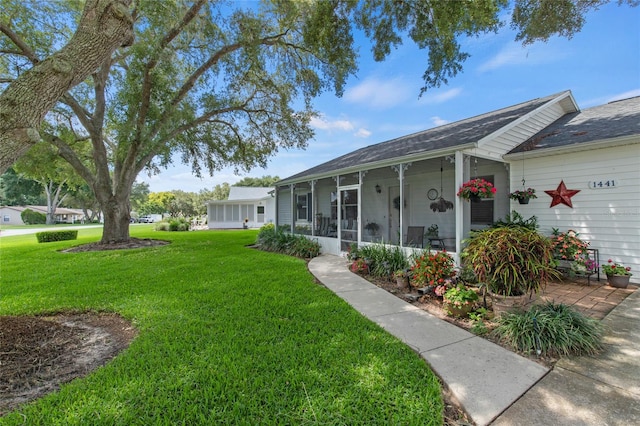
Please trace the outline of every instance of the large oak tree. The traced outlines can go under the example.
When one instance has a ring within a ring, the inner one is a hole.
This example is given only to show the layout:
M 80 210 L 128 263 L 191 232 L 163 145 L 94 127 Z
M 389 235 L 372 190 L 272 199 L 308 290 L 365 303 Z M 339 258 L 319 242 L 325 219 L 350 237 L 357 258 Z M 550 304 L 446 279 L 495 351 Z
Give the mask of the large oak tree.
M 0 38 L 0 52 L 3 60 L 0 64 L 0 83 L 9 83 L 0 95 L 0 175 L 33 145 L 40 141 L 40 126 L 45 116 L 62 96 L 96 70 L 119 46 L 132 44 L 132 20 L 129 10 L 130 0 L 86 0 L 75 33 L 63 48 L 43 59 L 40 48 L 47 46 L 28 43 L 38 38 L 56 39 L 52 33 L 56 31 L 54 26 L 40 29 L 34 21 L 30 21 L 28 8 L 39 7 L 54 14 L 53 19 L 59 18 L 57 2 L 27 2 L 2 0 L 0 10 L 0 32 L 4 37 Z M 15 57 L 22 58 L 29 64 L 25 72 L 21 72 L 20 61 L 14 62 Z M 44 30 L 44 34 L 35 35 Z
M 139 0 L 131 13 L 136 41 L 93 66 L 91 78 L 66 92 L 48 118 L 57 130 L 39 135 L 58 149 L 60 155 L 70 163 L 94 191 L 105 217 L 102 243 L 125 241 L 129 238 L 129 198 L 136 176 L 144 169 L 152 173 L 169 164 L 176 155 L 192 166 L 194 173 L 212 172 L 229 165 L 245 170 L 262 164 L 280 148 L 303 147 L 313 134 L 308 122 L 314 113 L 311 104 L 313 97 L 329 89 L 341 96 L 347 77 L 357 70 L 357 52 L 353 42 L 354 30 L 361 29 L 373 42 L 373 56 L 381 61 L 407 37 L 426 51 L 423 91 L 445 83 L 459 72 L 469 54 L 461 50 L 459 38 L 498 30 L 500 12 L 509 5 L 507 0 L 440 1 L 345 0 L 321 1 L 266 1 L 259 3 L 210 3 L 205 0 L 169 1 Z M 511 23 L 518 29 L 518 38 L 527 44 L 555 33 L 570 36 L 581 28 L 584 13 L 605 0 L 516 0 Z M 35 36 L 27 31 L 4 42 L 7 53 L 39 63 L 36 51 L 29 47 Z M 74 140 L 91 140 L 91 163 L 59 134 L 76 133 Z M 38 10 L 21 10 L 23 21 L 12 21 L 17 27 Z M 54 42 L 46 49 L 40 40 L 40 49 L 46 54 L 56 46 Z M 60 26 L 73 23 L 69 18 L 56 20 Z M 554 25 L 539 25 L 546 20 Z

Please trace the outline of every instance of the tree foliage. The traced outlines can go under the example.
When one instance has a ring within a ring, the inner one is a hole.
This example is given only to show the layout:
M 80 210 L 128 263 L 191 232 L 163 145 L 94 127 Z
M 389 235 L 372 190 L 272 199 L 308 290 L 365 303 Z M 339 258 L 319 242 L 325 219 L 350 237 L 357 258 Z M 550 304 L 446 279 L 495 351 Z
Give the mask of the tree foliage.
M 74 8 L 75 2 L 31 2 L 3 0 L 0 4 L 2 12 L 0 18 L 0 53 L 0 83 L 5 85 L 0 96 L 0 174 L 4 171 L 33 145 L 40 140 L 39 129 L 45 115 L 66 92 L 89 76 L 118 46 L 129 45 L 132 40 L 132 21 L 129 11 L 130 0 L 85 0 L 82 14 L 78 16 L 79 11 Z M 78 22 L 75 33 L 65 28 L 62 22 L 75 22 L 75 16 Z M 32 9 L 39 9 L 38 19 L 32 19 Z M 60 50 L 54 52 L 63 42 L 67 42 Z
M 41 205 L 45 203 L 46 199 L 43 194 L 43 189 L 41 183 L 17 173 L 13 168 L 9 168 L 5 173 L 0 176 L 0 205 L 14 206 L 37 205 Z
M 136 1 L 131 12 L 136 42 L 110 55 L 88 49 L 75 53 L 74 60 L 102 54 L 102 60 L 94 63 L 91 76 L 73 89 L 71 84 L 48 118 L 53 130 L 40 133 L 91 187 L 104 214 L 103 243 L 128 239 L 131 188 L 141 170 L 155 173 L 178 158 L 199 175 L 229 166 L 244 171 L 266 164 L 267 159 L 281 149 L 304 146 L 313 135 L 309 122 L 314 113 L 311 102 L 320 93 L 330 90 L 341 96 L 348 77 L 356 72 L 358 55 L 353 34 L 360 29 L 373 41 L 373 57 L 381 61 L 407 37 L 427 52 L 423 91 L 446 83 L 460 71 L 469 54 L 461 50 L 460 39 L 497 30 L 501 26 L 500 15 L 509 5 L 508 0 L 442 1 L 343 0 L 327 1 L 265 1 L 258 3 L 218 3 L 205 0 L 160 2 L 153 0 Z M 21 80 L 23 76 L 15 64 L 37 68 L 44 57 L 51 58 L 64 37 L 74 33 L 72 22 L 81 22 L 74 34 L 82 33 L 88 6 L 101 6 L 110 0 L 87 0 L 83 16 L 68 3 L 40 2 L 21 8 L 22 2 L 5 0 L 11 19 L 1 21 L 0 70 Z M 578 1 L 572 8 L 569 1 L 516 0 L 512 24 L 520 31 L 517 37 L 527 43 L 557 34 L 569 36 L 582 27 L 584 13 L 600 5 L 603 1 Z M 89 157 L 77 149 L 85 139 L 92 146 Z M 553 15 L 553 26 L 539 24 Z
M 237 182 L 232 186 L 256 187 L 272 187 L 276 182 L 281 179 L 277 176 L 273 176 L 268 175 L 257 178 L 246 177 Z

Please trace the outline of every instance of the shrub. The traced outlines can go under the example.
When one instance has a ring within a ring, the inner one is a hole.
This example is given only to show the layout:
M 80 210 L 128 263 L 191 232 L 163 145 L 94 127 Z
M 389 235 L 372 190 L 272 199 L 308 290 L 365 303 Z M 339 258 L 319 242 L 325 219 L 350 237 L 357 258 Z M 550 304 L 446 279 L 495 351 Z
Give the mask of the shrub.
M 188 231 L 190 227 L 190 224 L 185 218 L 181 217 L 179 218 L 174 218 L 156 223 L 154 227 L 156 231 Z
M 444 251 L 440 251 L 435 253 L 426 252 L 415 258 L 415 263 L 411 268 L 412 284 L 417 287 L 423 287 L 427 285 L 445 285 L 446 281 L 450 281 L 456 274 L 454 261 L 452 257 Z
M 602 340 L 602 325 L 596 320 L 589 318 L 568 306 L 561 304 L 547 303 L 543 305 L 535 305 L 528 312 L 506 313 L 498 318 L 498 325 L 493 333 L 516 350 L 526 353 L 536 352 L 540 354 L 565 356 L 570 355 L 591 355 L 595 353 L 601 348 Z
M 42 213 L 34 211 L 30 209 L 26 209 L 21 212 L 21 218 L 24 223 L 28 225 L 35 224 L 46 224 L 46 215 Z
M 272 224 L 267 224 L 260 228 L 256 241 L 256 245 L 262 250 L 281 253 L 306 259 L 315 257 L 320 254 L 320 246 L 318 242 L 309 239 L 302 235 L 290 234 L 278 229 Z
M 383 244 L 370 244 L 357 248 L 357 256 L 365 259 L 369 266 L 369 272 L 372 276 L 390 278 L 394 271 L 407 269 L 409 266 L 409 262 L 405 256 L 404 252 L 397 246 L 387 246 Z M 351 253 L 356 252 L 352 248 Z
M 73 240 L 77 239 L 78 230 L 65 230 L 63 231 L 48 231 L 40 232 L 36 233 L 36 238 L 39 243 L 52 242 L 58 241 Z
M 500 219 L 492 225 L 493 228 L 506 227 L 523 227 L 534 231 L 538 229 L 537 216 L 533 216 L 525 220 L 523 216 L 516 211 L 514 209 L 511 213 L 506 215 L 504 219 Z
M 487 229 L 473 233 L 461 255 L 465 263 L 471 266 L 479 281 L 487 283 L 491 292 L 505 296 L 514 296 L 538 292 L 543 284 L 551 278 L 557 276 L 557 272 L 553 267 L 553 249 L 549 239 L 533 230 L 525 227 L 502 227 Z

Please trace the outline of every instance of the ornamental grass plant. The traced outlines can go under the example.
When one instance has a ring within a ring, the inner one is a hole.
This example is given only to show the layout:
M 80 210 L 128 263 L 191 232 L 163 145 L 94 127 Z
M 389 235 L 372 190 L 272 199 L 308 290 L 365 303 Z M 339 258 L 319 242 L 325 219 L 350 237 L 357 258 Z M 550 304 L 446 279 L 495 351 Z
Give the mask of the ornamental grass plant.
M 601 349 L 603 328 L 600 322 L 590 318 L 570 307 L 563 304 L 546 303 L 542 305 L 535 305 L 526 312 L 512 313 L 503 314 L 498 320 L 498 325 L 493 332 L 498 338 L 507 343 L 516 350 L 525 353 L 533 353 L 539 351 L 541 355 L 559 356 L 580 355 L 591 355 L 596 353 Z
M 346 424 L 403 424 L 442 425 L 443 405 L 440 382 L 417 353 L 367 319 L 325 287 L 317 284 L 302 259 L 249 248 L 256 240 L 256 230 L 209 231 L 161 233 L 144 224 L 130 228 L 135 238 L 159 238 L 172 242 L 160 247 L 102 252 L 62 253 L 62 249 L 100 240 L 101 229 L 80 229 L 78 240 L 37 244 L 33 235 L 1 237 L 2 251 L 2 299 L 0 315 L 33 315 L 72 311 L 116 312 L 133 323 L 140 333 L 127 349 L 103 367 L 64 385 L 57 391 L 2 416 L 0 423 L 7 425 L 77 425 Z

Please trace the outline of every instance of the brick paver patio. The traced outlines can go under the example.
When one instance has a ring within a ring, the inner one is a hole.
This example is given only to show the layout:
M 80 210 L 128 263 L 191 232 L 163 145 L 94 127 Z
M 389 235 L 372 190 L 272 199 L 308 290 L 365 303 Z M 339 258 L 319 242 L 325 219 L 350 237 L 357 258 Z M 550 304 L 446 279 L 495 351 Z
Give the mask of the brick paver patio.
M 577 310 L 593 318 L 602 319 L 613 309 L 632 293 L 638 289 L 637 285 L 630 284 L 626 289 L 621 289 L 612 287 L 607 284 L 606 277 L 602 277 L 600 282 L 594 279 L 588 285 L 586 280 L 568 280 L 561 282 L 556 282 L 548 283 L 545 289 L 539 295 L 546 301 L 552 301 L 556 303 L 561 303 L 572 306 Z

